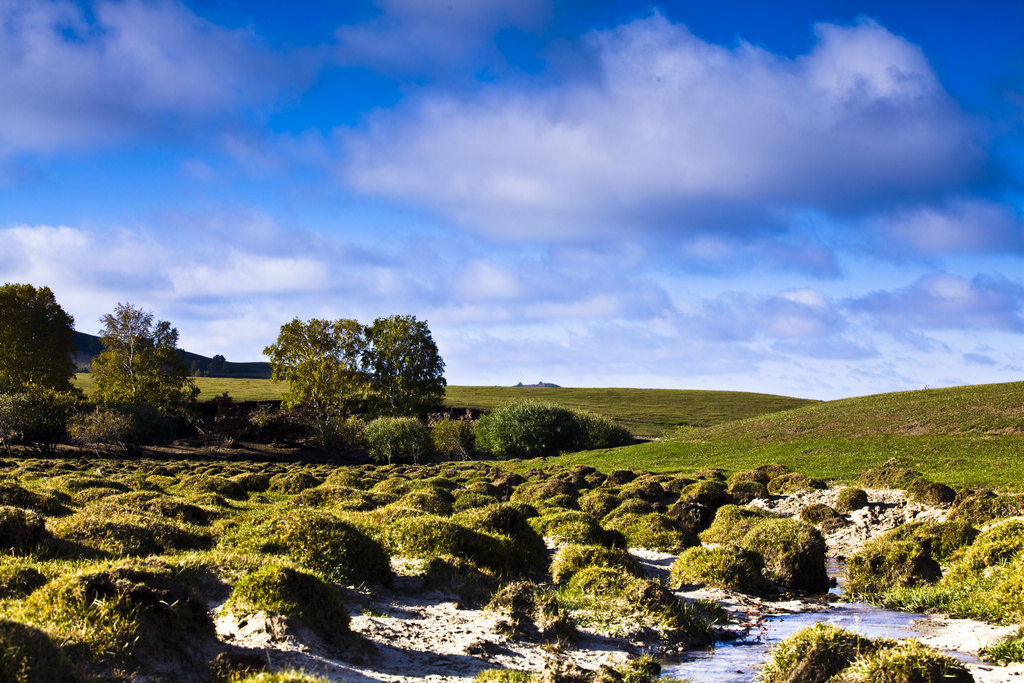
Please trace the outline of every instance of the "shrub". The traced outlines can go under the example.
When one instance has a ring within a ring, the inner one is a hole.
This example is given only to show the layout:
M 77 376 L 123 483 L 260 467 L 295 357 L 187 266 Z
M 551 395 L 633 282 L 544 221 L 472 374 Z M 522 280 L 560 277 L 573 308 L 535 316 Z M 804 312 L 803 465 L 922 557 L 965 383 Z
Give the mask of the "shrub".
M 843 489 L 838 493 L 837 502 L 835 508 L 840 513 L 847 514 L 853 511 L 864 508 L 868 505 L 868 498 L 867 494 L 863 489 L 854 487 L 848 487 Z
M 334 585 L 317 576 L 275 563 L 271 563 L 244 576 L 235 584 L 230 597 L 221 610 L 242 617 L 260 611 L 272 612 L 295 620 L 313 631 L 327 642 L 337 642 L 340 637 L 349 633 L 349 615 L 344 603 L 341 591 Z
M 116 447 L 124 453 L 135 453 L 141 446 L 169 441 L 176 434 L 176 425 L 170 416 L 147 404 L 107 404 L 95 407 L 92 412 L 81 415 L 71 426 L 71 436 L 77 443 L 93 449 L 98 453 L 102 450 L 107 452 Z
M 79 401 L 79 394 L 69 391 L 60 392 L 50 388 L 34 387 L 25 392 L 0 394 L 0 446 L 7 450 L 15 443 L 26 443 L 40 455 L 52 455 L 56 450 L 56 445 L 66 437 L 68 422 L 77 409 Z
M 761 670 L 760 680 L 764 683 L 825 683 L 845 669 L 859 656 L 875 649 L 871 641 L 854 633 L 824 622 L 820 622 L 795 633 L 779 643 L 771 649 Z
M 364 436 L 371 459 L 377 462 L 391 463 L 404 460 L 419 463 L 425 460 L 431 448 L 430 433 L 427 427 L 417 419 L 408 417 L 401 418 L 389 417 L 380 417 L 367 424 Z
M 589 450 L 618 447 L 633 444 L 633 438 L 629 431 L 606 416 L 578 410 L 574 410 L 573 414 L 578 426 L 579 435 L 578 440 L 573 446 L 573 450 Z
M 478 438 L 482 447 L 497 455 L 505 457 L 535 457 L 545 455 L 556 455 L 562 451 L 571 450 L 581 441 L 580 425 L 573 411 L 557 405 L 528 400 L 516 400 L 503 403 L 478 423 Z
M 713 587 L 731 589 L 755 595 L 767 595 L 775 592 L 774 587 L 763 577 L 764 559 L 758 554 L 731 544 L 709 548 L 697 546 L 686 549 L 674 562 L 670 570 L 670 583 L 673 587 L 688 584 L 708 585 Z
M 468 460 L 476 447 L 476 440 L 474 426 L 472 422 L 465 420 L 456 420 L 446 417 L 430 425 L 430 436 L 434 451 L 451 460 Z

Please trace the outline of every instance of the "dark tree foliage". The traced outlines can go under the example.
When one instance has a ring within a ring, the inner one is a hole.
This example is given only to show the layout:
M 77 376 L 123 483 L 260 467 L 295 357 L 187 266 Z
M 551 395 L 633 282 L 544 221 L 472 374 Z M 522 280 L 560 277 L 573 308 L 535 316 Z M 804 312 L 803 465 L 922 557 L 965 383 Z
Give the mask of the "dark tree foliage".
M 74 372 L 72 357 L 76 348 L 74 339 L 73 318 L 58 305 L 51 290 L 47 287 L 36 288 L 28 284 L 5 284 L 0 290 L 0 393 L 17 393 L 33 388 L 44 388 L 59 391 L 73 391 L 72 381 Z

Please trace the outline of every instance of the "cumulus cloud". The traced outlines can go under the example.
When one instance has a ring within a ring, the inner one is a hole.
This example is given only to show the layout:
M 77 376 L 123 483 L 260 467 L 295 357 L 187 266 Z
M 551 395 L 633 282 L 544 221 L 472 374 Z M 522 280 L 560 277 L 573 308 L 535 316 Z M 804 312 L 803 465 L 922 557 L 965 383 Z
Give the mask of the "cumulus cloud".
M 908 287 L 893 291 L 877 291 L 851 301 L 848 307 L 853 311 L 865 314 L 880 328 L 896 334 L 913 334 L 923 330 L 995 330 L 1018 333 L 1024 332 L 1024 286 L 1001 276 L 978 275 L 970 280 L 946 273 L 933 273 L 924 276 Z
M 498 31 L 513 28 L 532 30 L 538 27 L 550 12 L 548 0 L 376 0 L 380 14 L 367 22 L 338 28 L 335 33 L 340 63 L 367 66 L 392 73 L 416 75 L 434 71 L 465 67 L 466 62 L 475 67 L 479 66 L 478 54 L 493 45 L 493 38 Z
M 0 89 L 4 94 L 4 105 L 0 109 L 0 155 L 27 151 L 52 152 L 71 147 L 85 147 L 134 135 L 154 135 L 213 117 L 234 116 L 237 107 L 270 102 L 291 77 L 301 80 L 299 70 L 290 68 L 268 51 L 251 31 L 222 28 L 194 15 L 185 6 L 171 0 L 98 1 L 87 6 L 67 0 L 41 0 L 37 2 L 0 2 Z
M 802 207 L 841 214 L 948 191 L 979 173 L 986 154 L 969 121 L 943 89 L 919 48 L 868 20 L 852 26 L 818 25 L 816 44 L 809 53 L 789 59 L 744 42 L 733 48 L 710 44 L 657 14 L 587 38 L 598 72 L 590 77 L 566 77 L 558 88 L 494 86 L 464 97 L 427 92 L 406 106 L 373 115 L 366 127 L 345 132 L 342 178 L 358 190 L 427 207 L 464 226 L 490 236 L 514 239 L 588 239 L 650 231 L 696 235 L 782 229 Z
M 783 292 L 770 296 L 759 296 L 743 293 L 731 293 L 699 304 L 681 307 L 679 326 L 704 339 L 722 341 L 751 341 L 765 338 L 778 340 L 813 339 L 832 337 L 841 333 L 846 328 L 846 320 L 831 301 L 815 290 L 805 288 Z

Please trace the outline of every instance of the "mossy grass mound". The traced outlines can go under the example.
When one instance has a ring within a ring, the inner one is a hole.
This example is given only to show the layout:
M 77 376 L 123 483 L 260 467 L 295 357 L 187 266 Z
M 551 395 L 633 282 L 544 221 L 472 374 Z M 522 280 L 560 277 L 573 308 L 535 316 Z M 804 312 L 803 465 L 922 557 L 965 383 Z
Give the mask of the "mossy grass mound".
M 428 560 L 423 573 L 423 589 L 457 595 L 461 607 L 475 609 L 487 603 L 502 585 L 501 579 L 494 573 L 462 558 L 439 556 Z
M 1020 516 L 1024 515 L 1024 494 L 1000 494 L 988 488 L 981 488 L 961 491 L 955 503 L 948 516 L 948 520 L 962 520 L 977 526 L 984 524 L 994 519 Z
M 761 670 L 761 682 L 766 683 L 825 683 L 845 669 L 859 657 L 875 650 L 876 646 L 868 639 L 851 632 L 823 622 L 820 622 L 795 633 L 771 649 Z
M 678 553 L 685 549 L 699 544 L 699 537 L 679 519 L 662 513 L 652 512 L 645 514 L 628 513 L 609 516 L 603 520 L 605 527 L 610 531 L 621 533 L 628 547 L 641 548 L 673 553 Z
M 203 603 L 197 598 L 190 581 L 167 565 L 151 562 L 89 568 L 54 579 L 25 599 L 19 614 L 27 621 L 48 631 L 65 649 L 72 660 L 91 666 L 113 667 L 144 671 L 150 676 L 170 675 L 200 677 L 207 675 L 207 661 L 217 647 L 213 623 Z
M 0 505 L 17 507 L 33 510 L 48 516 L 59 516 L 68 514 L 72 511 L 69 506 L 71 499 L 68 495 L 52 491 L 32 491 L 12 481 L 0 481 Z
M 578 572 L 585 568 L 598 566 L 619 569 L 634 577 L 642 578 L 646 575 L 640 564 L 626 551 L 597 545 L 568 544 L 558 548 L 551 561 L 550 574 L 554 584 L 565 585 Z
M 349 633 L 349 614 L 344 604 L 342 592 L 332 583 L 318 576 L 276 563 L 271 563 L 246 575 L 235 584 L 230 597 L 222 608 L 222 612 L 235 614 L 240 617 L 263 611 L 281 615 L 297 622 L 310 629 L 327 642 L 338 642 Z
M 786 474 L 789 470 L 785 466 L 778 464 L 765 464 L 749 470 L 736 471 L 729 479 L 730 483 L 735 483 L 741 481 L 755 481 L 767 485 L 774 478 Z
M 589 544 L 603 544 L 606 539 L 604 530 L 599 522 L 592 516 L 579 511 L 563 510 L 540 515 L 529 520 L 531 527 L 541 536 L 548 539 L 557 544 L 566 543 Z
M 815 593 L 825 593 L 828 589 L 828 578 L 825 566 L 825 542 L 819 531 L 809 524 L 793 519 L 778 517 L 757 509 L 734 506 L 725 506 L 718 511 L 713 524 L 700 537 L 707 543 L 732 543 L 759 554 L 764 558 L 766 578 L 785 588 Z
M 249 492 L 263 493 L 269 489 L 271 481 L 271 476 L 264 473 L 248 472 L 244 472 L 230 476 L 231 480 L 237 483 Z
M 772 478 L 767 486 L 770 493 L 776 495 L 780 495 L 796 493 L 811 490 L 819 490 L 827 488 L 827 483 L 823 480 L 817 478 L 813 478 L 798 472 L 790 472 Z
M 214 540 L 208 531 L 200 527 L 163 518 L 156 515 L 126 512 L 119 508 L 110 509 L 102 506 L 85 508 L 71 516 L 53 521 L 52 526 L 54 535 L 63 540 L 98 552 L 117 557 L 131 556 L 138 557 L 184 550 L 198 550 L 212 547 Z
M 439 516 L 450 516 L 454 512 L 453 507 L 454 497 L 447 489 L 433 486 L 414 488 L 406 494 L 394 504 Z
M 843 683 L 873 683 L 881 681 L 888 683 L 968 683 L 974 680 L 966 666 L 958 660 L 948 655 L 942 654 L 913 639 L 878 648 L 857 658 L 839 678 Z
M 294 670 L 287 670 L 276 672 L 262 672 L 244 675 L 243 677 L 231 679 L 231 683 L 330 683 L 330 679 L 322 677 L 306 672 Z
M 132 491 L 134 492 L 116 494 L 90 504 L 88 508 L 97 513 L 112 514 L 129 513 L 149 515 L 198 526 L 208 526 L 220 513 L 186 501 L 176 497 L 150 491 Z
M 968 523 L 960 521 L 950 522 L 910 522 L 902 525 L 888 532 L 885 537 L 893 541 L 907 540 L 916 542 L 929 553 L 932 558 L 941 564 L 945 563 L 951 559 L 957 551 L 972 544 L 978 535 L 978 530 Z
M 839 491 L 835 508 L 839 513 L 846 514 L 861 509 L 867 506 L 869 501 L 867 493 L 863 489 L 856 487 L 846 487 Z
M 942 507 L 949 507 L 956 501 L 957 495 L 956 491 L 947 485 L 936 482 L 929 482 L 922 480 L 915 483 L 908 488 L 907 493 L 909 499 L 915 501 L 930 505 Z
M 22 561 L 14 560 L 0 561 L 0 599 L 15 598 L 23 598 L 47 583 L 48 579 L 33 565 Z
M 710 478 L 697 481 L 682 490 L 679 497 L 680 501 L 692 501 L 716 511 L 720 507 L 734 502 L 728 492 L 726 484 L 718 478 Z
M 859 477 L 860 483 L 869 488 L 906 490 L 922 480 L 922 474 L 915 470 L 893 466 L 883 466 L 878 468 L 870 468 L 862 472 Z
M 296 495 L 293 501 L 296 505 L 314 507 L 328 507 L 336 510 L 355 511 L 367 511 L 394 502 L 397 498 L 390 496 L 377 496 L 358 488 L 325 483 L 319 486 L 306 489 Z
M 724 545 L 711 548 L 699 546 L 686 549 L 673 563 L 670 570 L 670 585 L 676 587 L 683 585 L 702 585 L 735 590 L 754 595 L 771 595 L 778 591 L 764 576 L 764 560 L 758 553 L 733 545 Z
M 760 481 L 752 480 L 738 480 L 731 483 L 728 490 L 729 496 L 734 503 L 741 505 L 745 505 L 754 500 L 761 499 L 767 499 L 770 495 L 766 485 Z
M 221 476 L 200 474 L 185 477 L 181 479 L 178 486 L 181 491 L 196 494 L 214 494 L 228 499 L 241 501 L 248 499 L 249 491 L 240 482 Z
M 47 633 L 31 626 L 7 619 L 0 619 L 0 679 L 6 683 L 35 683 L 45 681 L 49 683 L 74 683 L 86 680 Z
M 38 513 L 18 507 L 5 505 L 0 507 L 0 551 L 16 554 L 30 553 L 40 549 L 49 537 L 45 524 L 45 519 Z
M 508 539 L 505 545 L 511 549 L 513 559 L 520 576 L 528 576 L 546 569 L 548 561 L 548 553 L 544 540 L 530 524 L 528 517 L 534 511 L 530 508 L 508 503 L 498 503 L 464 511 L 452 517 L 452 521 L 473 530 L 496 536 L 501 539 Z
M 430 515 L 417 515 L 395 518 L 375 532 L 375 536 L 389 553 L 398 556 L 428 559 L 443 556 L 461 558 L 488 570 L 505 579 L 515 578 L 519 573 L 519 564 L 514 554 L 514 543 L 505 538 L 472 529 L 441 517 Z
M 603 489 L 593 489 L 580 496 L 578 503 L 580 510 L 592 516 L 597 519 L 601 519 L 617 507 L 623 502 L 619 495 Z
M 650 503 L 660 503 L 665 500 L 667 493 L 660 483 L 654 478 L 650 476 L 645 476 L 636 479 L 622 486 L 619 490 L 619 496 L 623 501 L 633 499 L 638 499 L 646 501 Z
M 847 565 L 847 577 L 846 592 L 849 596 L 869 599 L 894 587 L 913 587 L 936 582 L 942 575 L 940 564 L 933 559 L 928 549 L 914 540 L 898 540 L 887 535 L 872 540 L 861 550 L 849 558 Z
M 574 624 L 561 610 L 555 593 L 548 588 L 533 583 L 520 581 L 509 584 L 498 592 L 487 605 L 487 609 L 501 614 L 503 619 L 498 628 L 505 635 L 513 639 L 546 642 L 565 642 L 575 638 L 578 632 Z
M 291 472 L 276 474 L 271 477 L 269 483 L 269 490 L 286 494 L 297 494 L 307 489 L 315 487 L 323 483 L 321 479 L 303 471 Z
M 452 505 L 453 512 L 457 512 L 477 508 L 484 507 L 501 502 L 501 498 L 497 496 L 468 490 L 461 490 L 456 493 Z
M 832 507 L 823 503 L 815 503 L 806 506 L 801 509 L 799 516 L 802 521 L 812 524 L 826 531 L 831 531 L 849 524 L 845 517 Z
M 352 524 L 322 510 L 307 508 L 292 508 L 243 525 L 220 542 L 224 545 L 254 552 L 288 556 L 301 567 L 333 580 L 352 584 L 365 583 L 389 583 L 391 577 L 389 557 L 380 544 Z
M 633 576 L 620 567 L 590 566 L 576 572 L 558 594 L 564 603 L 589 621 L 603 622 L 609 619 L 620 620 L 634 618 L 640 629 L 654 627 L 663 638 L 677 644 L 702 645 L 711 643 L 711 630 L 708 621 L 702 617 L 698 610 L 682 601 L 658 582 Z

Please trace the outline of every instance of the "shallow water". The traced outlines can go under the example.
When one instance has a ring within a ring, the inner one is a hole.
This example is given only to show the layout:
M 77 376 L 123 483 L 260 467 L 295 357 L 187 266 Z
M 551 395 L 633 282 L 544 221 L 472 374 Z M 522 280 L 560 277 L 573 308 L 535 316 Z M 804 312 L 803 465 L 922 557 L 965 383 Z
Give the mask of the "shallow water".
M 689 653 L 685 659 L 663 664 L 663 675 L 683 678 L 702 683 L 745 683 L 753 680 L 769 649 L 795 632 L 819 622 L 823 622 L 873 638 L 884 637 L 899 639 L 921 637 L 910 624 L 926 615 L 880 608 L 861 602 L 830 604 L 827 611 L 767 617 L 760 631 L 752 631 L 744 638 L 716 643 L 714 650 Z M 830 563 L 829 573 L 837 578 L 840 587 L 829 592 L 836 594 L 840 592 L 845 576 L 844 567 L 838 563 Z M 949 653 L 967 661 L 978 661 L 957 653 Z

